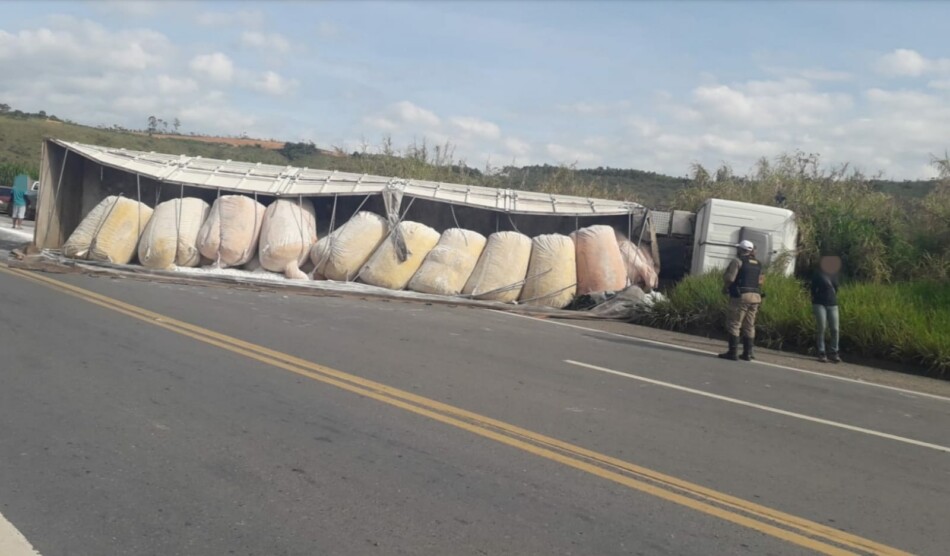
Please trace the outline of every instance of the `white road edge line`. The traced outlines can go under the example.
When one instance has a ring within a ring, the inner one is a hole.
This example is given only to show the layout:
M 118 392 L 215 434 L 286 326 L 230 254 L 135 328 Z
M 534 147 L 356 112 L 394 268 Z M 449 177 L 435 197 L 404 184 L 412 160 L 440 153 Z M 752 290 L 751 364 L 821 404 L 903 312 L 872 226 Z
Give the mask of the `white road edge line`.
M 807 370 L 779 364 L 756 360 L 751 363 L 800 373 L 818 377 L 888 390 L 914 396 L 924 397 L 950 403 L 950 397 L 933 394 L 856 379 Z M 715 355 L 717 353 L 701 349 L 611 332 L 552 320 L 535 318 L 531 316 L 492 309 L 487 309 L 493 312 L 513 317 L 528 319 L 536 322 L 545 323 L 577 329 L 639 342 L 672 348 L 683 351 L 706 355 Z M 743 363 L 748 366 L 750 363 Z
M 35 550 L 26 538 L 8 521 L 0 513 L 0 555 L 7 556 L 40 556 L 39 552 Z
M 950 447 L 916 440 L 891 434 L 797 413 L 759 404 L 657 380 L 572 360 L 564 360 L 566 363 L 602 372 L 706 397 L 768 412 L 856 432 L 944 452 L 950 453 Z

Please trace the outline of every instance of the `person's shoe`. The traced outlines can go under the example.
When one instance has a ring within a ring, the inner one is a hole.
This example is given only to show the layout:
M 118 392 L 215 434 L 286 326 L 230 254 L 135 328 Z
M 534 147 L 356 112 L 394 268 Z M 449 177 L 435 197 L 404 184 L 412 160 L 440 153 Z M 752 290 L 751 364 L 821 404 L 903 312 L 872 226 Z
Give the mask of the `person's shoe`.
M 818 361 L 823 363 L 828 362 L 828 360 L 825 353 L 823 352 L 819 352 L 818 357 Z
M 755 359 L 754 354 L 754 339 L 746 337 L 742 338 L 743 349 L 743 353 L 738 357 L 745 361 L 751 361 Z
M 730 336 L 728 339 L 728 351 L 724 353 L 719 354 L 718 357 L 724 359 L 736 361 L 738 357 L 737 351 L 738 351 L 739 336 Z
M 840 357 L 837 351 L 831 351 L 828 358 L 832 363 L 840 363 L 841 361 Z

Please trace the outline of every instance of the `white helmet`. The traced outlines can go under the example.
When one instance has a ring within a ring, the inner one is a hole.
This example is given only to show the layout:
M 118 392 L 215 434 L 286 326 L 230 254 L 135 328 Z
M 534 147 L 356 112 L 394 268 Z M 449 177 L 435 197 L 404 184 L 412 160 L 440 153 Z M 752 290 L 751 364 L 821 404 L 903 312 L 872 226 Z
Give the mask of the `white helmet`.
M 737 249 L 745 251 L 750 251 L 754 250 L 754 245 L 751 241 L 747 240 L 743 240 L 738 244 L 736 245 Z

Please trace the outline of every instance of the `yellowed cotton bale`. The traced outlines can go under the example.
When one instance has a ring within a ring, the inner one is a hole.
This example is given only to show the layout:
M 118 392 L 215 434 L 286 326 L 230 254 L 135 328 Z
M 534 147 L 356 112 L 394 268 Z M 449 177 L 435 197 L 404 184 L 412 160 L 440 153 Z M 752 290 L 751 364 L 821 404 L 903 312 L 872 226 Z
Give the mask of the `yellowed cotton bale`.
M 360 280 L 365 283 L 394 290 L 400 290 L 404 289 L 412 277 L 419 269 L 428 253 L 435 247 L 439 240 L 440 234 L 432 228 L 416 222 L 402 222 L 397 227 L 397 233 L 401 234 L 408 252 L 406 259 L 402 261 L 398 258 L 397 249 L 393 237 L 388 237 L 383 241 L 360 271 Z
M 532 305 L 564 308 L 572 302 L 575 295 L 577 278 L 576 271 L 575 244 L 570 237 L 558 234 L 547 234 L 535 237 L 532 241 L 532 250 L 525 283 L 520 298 L 521 302 Z
M 153 209 L 144 204 L 127 198 L 116 196 L 109 196 L 101 201 L 81 222 L 63 246 L 63 252 L 66 257 L 123 264 L 127 264 L 133 259 L 140 236 L 153 213 Z
M 445 295 L 459 295 L 471 275 L 486 244 L 486 238 L 477 232 L 455 228 L 444 231 L 437 245 L 430 251 L 422 265 L 409 282 L 408 289 L 422 293 Z
M 627 273 L 613 227 L 604 225 L 595 225 L 578 230 L 575 234 L 578 295 L 583 295 L 592 293 L 623 290 L 627 284 Z
M 532 241 L 527 235 L 511 231 L 504 231 L 491 234 L 476 266 L 462 291 L 479 299 L 507 302 L 514 302 L 519 298 L 530 260 Z
M 312 245 L 317 241 L 315 211 L 310 200 L 296 201 L 278 199 L 265 210 L 260 236 L 259 253 L 261 266 L 266 270 L 284 273 L 286 277 L 294 279 L 308 279 L 299 267 L 307 261 Z
M 190 197 L 179 199 L 174 199 L 163 202 L 157 206 L 140 239 L 138 250 L 139 262 L 148 268 L 167 269 L 175 266 L 190 267 L 198 266 L 201 259 L 197 244 L 198 233 L 208 213 L 209 205 L 203 199 Z
M 361 211 L 355 215 L 341 227 L 318 241 L 312 248 L 310 256 L 315 268 L 315 277 L 341 281 L 352 281 L 360 270 L 387 235 L 388 224 L 385 218 L 371 212 Z
M 262 204 L 249 197 L 241 195 L 225 195 L 216 199 L 198 235 L 197 245 L 201 254 L 220 268 L 240 266 L 246 264 L 255 256 L 265 209 Z
M 625 236 L 618 232 L 616 236 L 627 273 L 630 284 L 639 286 L 649 291 L 658 286 L 658 277 L 652 255 L 646 244 L 636 245 Z

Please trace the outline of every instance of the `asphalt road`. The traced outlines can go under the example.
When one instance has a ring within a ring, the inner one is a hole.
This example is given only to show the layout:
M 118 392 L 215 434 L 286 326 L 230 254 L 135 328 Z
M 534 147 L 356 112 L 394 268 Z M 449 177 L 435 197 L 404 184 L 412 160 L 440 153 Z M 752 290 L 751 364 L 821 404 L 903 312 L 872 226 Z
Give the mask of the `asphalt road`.
M 736 554 L 891 553 L 947 554 L 950 543 L 950 400 L 746 363 L 732 363 L 670 347 L 483 310 L 150 283 L 69 275 L 42 275 L 108 298 L 0 272 L 0 513 L 43 555 L 588 554 Z

